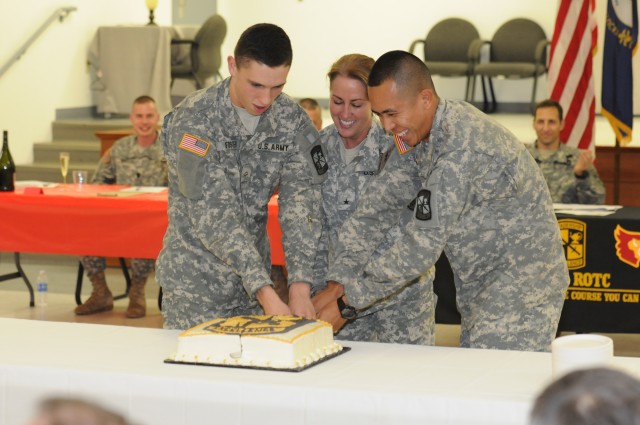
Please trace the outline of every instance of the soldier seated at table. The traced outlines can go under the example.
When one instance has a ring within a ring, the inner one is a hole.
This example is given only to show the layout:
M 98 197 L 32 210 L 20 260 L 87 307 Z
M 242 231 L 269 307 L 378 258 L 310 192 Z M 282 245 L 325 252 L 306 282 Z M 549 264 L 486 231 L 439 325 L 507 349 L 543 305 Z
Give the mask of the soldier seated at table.
M 167 186 L 168 182 L 166 161 L 163 155 L 159 132 L 157 126 L 160 118 L 154 99 L 148 96 L 139 96 L 133 103 L 130 118 L 135 134 L 117 140 L 101 159 L 92 180 L 93 184 L 110 184 L 144 186 Z M 93 286 L 92 294 L 84 303 L 75 309 L 76 315 L 86 315 L 113 309 L 113 297 L 107 285 L 105 275 L 106 259 L 102 257 L 83 257 L 81 261 Z M 129 305 L 125 315 L 130 318 L 138 318 L 146 315 L 146 307 L 144 288 L 148 277 L 154 269 L 156 259 L 131 259 L 132 279 L 129 295 Z
M 563 144 L 560 139 L 560 133 L 564 127 L 562 106 L 556 100 L 548 99 L 536 104 L 533 126 L 538 137 L 534 143 L 526 146 L 540 167 L 549 188 L 553 203 L 599 204 L 603 204 L 605 199 L 605 188 L 593 164 L 594 160 L 593 153 L 589 150 L 582 150 Z

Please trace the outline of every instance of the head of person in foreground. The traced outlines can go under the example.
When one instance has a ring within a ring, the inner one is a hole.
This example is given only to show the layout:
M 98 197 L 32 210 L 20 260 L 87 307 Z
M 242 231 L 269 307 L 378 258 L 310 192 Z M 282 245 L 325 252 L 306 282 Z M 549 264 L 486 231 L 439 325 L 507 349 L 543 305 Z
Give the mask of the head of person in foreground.
M 530 425 L 635 425 L 640 424 L 640 380 L 622 371 L 606 368 L 592 368 L 574 371 L 564 375 L 549 385 L 536 399 L 531 414 Z

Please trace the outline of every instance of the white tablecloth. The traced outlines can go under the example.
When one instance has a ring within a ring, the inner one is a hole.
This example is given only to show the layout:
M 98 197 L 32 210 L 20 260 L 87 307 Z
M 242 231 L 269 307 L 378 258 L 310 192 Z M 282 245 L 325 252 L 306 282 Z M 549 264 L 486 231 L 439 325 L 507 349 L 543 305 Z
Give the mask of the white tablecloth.
M 135 423 L 142 425 L 221 424 L 230 425 L 375 424 L 526 424 L 528 411 L 535 396 L 551 378 L 551 354 L 366 343 L 347 343 L 351 351 L 300 373 L 164 364 L 163 360 L 175 349 L 178 331 L 10 319 L 0 319 L 0 425 L 23 425 L 41 399 L 53 395 L 85 397 L 125 414 Z M 640 359 L 616 358 L 617 364 L 640 374 Z

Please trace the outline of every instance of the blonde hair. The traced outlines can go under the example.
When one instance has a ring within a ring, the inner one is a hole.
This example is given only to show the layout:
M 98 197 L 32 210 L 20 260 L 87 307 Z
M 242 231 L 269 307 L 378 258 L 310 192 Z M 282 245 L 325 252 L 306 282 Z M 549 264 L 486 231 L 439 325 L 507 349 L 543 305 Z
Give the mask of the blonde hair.
M 335 62 L 331 66 L 327 76 L 331 84 L 336 77 L 340 75 L 361 81 L 366 88 L 369 78 L 369 74 L 375 62 L 373 58 L 360 54 L 348 54 L 340 58 Z

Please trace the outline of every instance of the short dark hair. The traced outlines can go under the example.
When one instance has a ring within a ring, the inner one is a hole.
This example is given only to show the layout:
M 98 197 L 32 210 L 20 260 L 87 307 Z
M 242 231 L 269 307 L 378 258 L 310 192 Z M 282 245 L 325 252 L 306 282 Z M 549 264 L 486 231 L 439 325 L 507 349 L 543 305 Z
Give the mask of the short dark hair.
M 152 103 L 154 104 L 156 103 L 154 99 L 150 96 L 146 95 L 142 95 L 138 97 L 133 101 L 133 105 L 140 104 L 148 103 Z
M 640 423 L 640 381 L 624 372 L 607 368 L 594 368 L 574 371 L 563 376 L 548 386 L 537 398 L 531 412 L 530 425 L 593 425 L 597 424 L 618 425 L 636 424 Z
M 273 68 L 280 66 L 290 66 L 292 62 L 292 49 L 290 39 L 283 29 L 273 24 L 263 23 L 259 23 L 247 28 L 241 35 L 234 49 L 234 57 L 237 65 L 242 67 L 247 61 L 253 60 Z
M 316 99 L 310 98 L 304 98 L 299 101 L 300 106 L 301 105 L 304 109 L 316 110 L 314 109 L 321 109 L 320 105 L 319 104 Z
M 414 55 L 405 51 L 396 50 L 385 53 L 375 62 L 369 76 L 368 87 L 378 87 L 385 81 L 390 79 L 396 82 L 396 84 L 400 90 L 410 89 L 414 91 L 419 91 L 428 88 L 435 90 L 429 69 L 421 59 Z
M 555 100 L 551 99 L 547 99 L 538 103 L 535 107 L 534 113 L 534 117 L 536 116 L 538 109 L 552 107 L 557 109 L 559 116 L 560 121 L 564 120 L 563 119 L 563 109 L 559 102 Z

